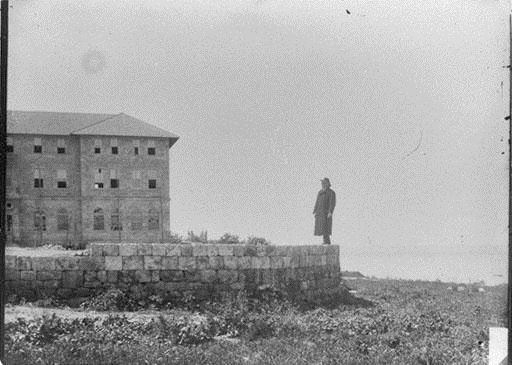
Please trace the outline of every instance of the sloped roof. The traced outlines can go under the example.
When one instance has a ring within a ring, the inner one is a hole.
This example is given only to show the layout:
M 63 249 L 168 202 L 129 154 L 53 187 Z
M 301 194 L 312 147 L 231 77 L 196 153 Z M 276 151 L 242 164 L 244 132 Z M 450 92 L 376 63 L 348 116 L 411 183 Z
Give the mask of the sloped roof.
M 130 116 L 123 113 L 117 114 L 66 113 L 54 112 L 26 111 L 8 111 L 7 131 L 11 134 L 32 134 L 55 135 L 95 135 L 149 137 L 165 138 L 169 139 L 169 148 L 178 140 L 179 136 Z

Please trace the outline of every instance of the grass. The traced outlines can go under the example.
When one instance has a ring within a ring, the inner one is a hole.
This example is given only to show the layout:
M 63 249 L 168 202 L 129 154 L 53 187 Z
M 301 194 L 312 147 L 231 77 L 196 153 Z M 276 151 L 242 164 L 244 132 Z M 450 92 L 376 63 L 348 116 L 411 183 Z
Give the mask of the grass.
M 392 280 L 357 280 L 349 281 L 350 286 L 357 291 L 357 295 L 373 302 L 374 306 L 347 305 L 341 304 L 307 310 L 301 309 L 285 301 L 272 300 L 251 301 L 245 296 L 227 298 L 219 303 L 206 303 L 198 307 L 189 307 L 188 311 L 173 309 L 163 309 L 152 318 L 145 321 L 130 321 L 119 312 L 113 312 L 106 318 L 65 319 L 54 316 L 25 321 L 21 319 L 7 326 L 6 364 L 265 364 L 486 364 L 488 351 L 488 327 L 506 325 L 506 286 L 486 287 L 484 292 L 469 290 L 460 292 L 448 290 L 449 283 Z

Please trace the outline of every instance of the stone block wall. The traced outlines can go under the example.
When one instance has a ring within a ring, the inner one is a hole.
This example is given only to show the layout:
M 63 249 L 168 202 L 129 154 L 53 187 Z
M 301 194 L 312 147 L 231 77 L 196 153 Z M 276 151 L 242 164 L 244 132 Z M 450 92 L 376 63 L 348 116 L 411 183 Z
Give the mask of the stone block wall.
M 211 244 L 111 243 L 95 243 L 90 245 L 90 256 L 35 257 L 6 256 L 6 284 L 8 293 L 28 297 L 39 297 L 45 295 L 56 295 L 63 298 L 90 295 L 97 291 L 112 287 L 125 289 L 146 290 L 170 298 L 191 294 L 198 298 L 208 298 L 219 294 L 243 289 L 249 291 L 264 286 L 270 286 L 301 298 L 310 298 L 337 290 L 340 284 L 339 247 L 335 245 L 325 246 L 267 246 Z

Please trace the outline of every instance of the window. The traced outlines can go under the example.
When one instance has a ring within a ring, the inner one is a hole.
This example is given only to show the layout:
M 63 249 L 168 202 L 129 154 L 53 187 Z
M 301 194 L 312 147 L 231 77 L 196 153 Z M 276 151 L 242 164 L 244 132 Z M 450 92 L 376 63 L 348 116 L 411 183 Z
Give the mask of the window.
M 42 143 L 41 138 L 34 138 L 34 153 L 42 153 Z
M 110 170 L 110 187 L 113 188 L 119 188 L 119 180 L 117 176 L 117 171 L 115 170 Z
M 66 152 L 66 147 L 65 140 L 63 139 L 58 139 L 57 146 L 57 153 L 60 154 L 65 154 Z
M 66 170 L 57 170 L 57 187 L 60 188 L 66 188 L 67 186 L 67 174 Z
M 97 208 L 94 210 L 93 217 L 93 229 L 96 230 L 104 230 L 104 216 L 103 209 L 99 208 Z
M 94 153 L 96 154 L 100 154 L 101 152 L 101 150 L 102 144 L 100 139 L 95 139 L 94 142 Z
M 112 138 L 111 141 L 111 150 L 112 154 L 118 155 L 118 142 L 116 138 Z
M 148 141 L 148 155 L 155 155 L 156 153 L 155 142 L 153 141 Z
M 131 220 L 131 230 L 135 231 L 139 231 L 142 230 L 143 226 L 143 219 L 142 214 L 140 211 L 136 211 L 132 213 Z
M 148 230 L 158 230 L 159 228 L 159 216 L 158 211 L 154 210 L 156 209 L 151 209 L 149 210 L 148 221 Z
M 95 173 L 95 179 L 94 188 L 97 189 L 102 189 L 104 186 L 102 169 L 97 169 Z
M 6 217 L 6 228 L 7 232 L 12 232 L 13 220 L 13 216 L 9 214 Z
M 40 231 L 46 231 L 46 217 L 44 212 L 40 210 L 39 210 L 34 213 L 34 226 L 35 230 Z
M 14 152 L 13 141 L 12 137 L 7 137 L 7 152 L 11 152 L 10 153 Z
M 68 213 L 66 209 L 63 208 L 58 210 L 57 215 L 57 230 L 60 231 L 68 231 L 69 227 L 68 217 Z
M 39 169 L 35 169 L 37 170 L 34 170 L 34 188 L 43 188 L 44 186 L 43 182 L 43 178 L 41 176 L 41 172 Z
M 140 144 L 139 140 L 135 140 L 133 141 L 134 155 L 139 155 L 139 150 Z
M 140 188 L 142 187 L 141 181 L 142 183 L 141 176 L 141 171 L 139 170 L 135 170 L 133 171 L 132 172 L 132 178 L 134 182 L 134 187 L 136 188 Z
M 121 231 L 122 229 L 122 225 L 121 225 L 119 209 L 117 208 L 116 208 L 112 211 L 111 218 L 111 230 L 114 231 Z
M 148 172 L 148 188 L 151 189 L 156 189 L 157 187 L 157 181 L 156 179 L 157 175 L 156 171 L 152 170 L 151 170 L 149 171 Z

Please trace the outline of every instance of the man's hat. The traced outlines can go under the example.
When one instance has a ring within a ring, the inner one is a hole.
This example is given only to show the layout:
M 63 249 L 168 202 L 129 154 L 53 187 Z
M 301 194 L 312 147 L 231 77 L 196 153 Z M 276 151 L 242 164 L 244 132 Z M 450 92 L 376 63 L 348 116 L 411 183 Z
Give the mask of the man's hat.
M 320 180 L 323 182 L 325 182 L 330 186 L 331 185 L 330 180 L 328 178 L 324 178 Z

